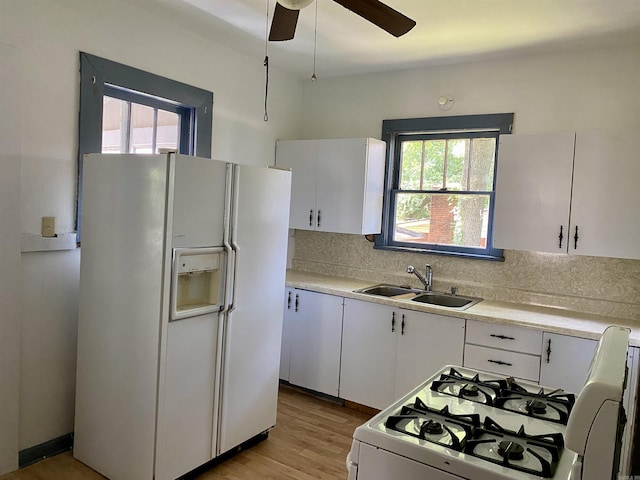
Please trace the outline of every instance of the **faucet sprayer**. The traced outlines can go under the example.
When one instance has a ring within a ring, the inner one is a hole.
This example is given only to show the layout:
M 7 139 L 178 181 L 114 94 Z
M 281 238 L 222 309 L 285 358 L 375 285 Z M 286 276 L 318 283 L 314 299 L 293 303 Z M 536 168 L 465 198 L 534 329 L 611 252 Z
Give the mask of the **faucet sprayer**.
M 407 268 L 407 273 L 411 273 L 417 276 L 424 286 L 425 287 L 425 291 L 430 292 L 432 291 L 432 281 L 433 277 L 432 268 L 428 263 L 426 266 L 426 278 L 417 271 L 414 266 L 410 265 Z

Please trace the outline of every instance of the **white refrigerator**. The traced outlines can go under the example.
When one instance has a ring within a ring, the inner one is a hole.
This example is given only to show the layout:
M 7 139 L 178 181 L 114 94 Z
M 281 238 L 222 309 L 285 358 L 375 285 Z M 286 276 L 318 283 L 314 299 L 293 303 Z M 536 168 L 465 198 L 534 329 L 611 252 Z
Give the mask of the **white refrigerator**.
M 267 431 L 275 424 L 276 416 L 286 259 L 291 172 L 276 169 L 230 164 L 215 160 L 177 155 L 90 154 L 84 157 L 81 256 L 74 457 L 112 480 L 162 480 L 175 478 Z

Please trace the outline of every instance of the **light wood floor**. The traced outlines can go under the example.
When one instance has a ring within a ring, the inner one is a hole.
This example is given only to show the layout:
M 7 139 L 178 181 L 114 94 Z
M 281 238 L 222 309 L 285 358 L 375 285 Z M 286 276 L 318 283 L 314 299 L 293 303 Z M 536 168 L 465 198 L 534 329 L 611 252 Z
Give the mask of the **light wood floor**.
M 223 479 L 232 480 L 298 480 L 333 479 L 347 480 L 345 462 L 354 429 L 368 419 L 370 415 L 311 396 L 289 387 L 281 386 L 279 396 L 277 425 L 270 433 L 268 439 L 240 453 L 196 477 L 199 480 Z M 4 476 L 0 476 L 0 480 L 103 480 L 103 477 L 74 459 L 69 451 Z

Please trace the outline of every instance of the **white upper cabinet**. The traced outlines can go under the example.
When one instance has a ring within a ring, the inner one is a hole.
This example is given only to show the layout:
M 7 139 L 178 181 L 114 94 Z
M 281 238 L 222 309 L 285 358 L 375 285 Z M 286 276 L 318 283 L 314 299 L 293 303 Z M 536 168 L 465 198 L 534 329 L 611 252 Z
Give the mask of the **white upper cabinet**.
M 276 166 L 292 169 L 292 189 L 290 219 L 290 228 L 352 234 L 371 234 L 380 232 L 381 225 L 384 172 L 385 142 L 371 138 L 277 141 Z
M 640 258 L 640 244 L 637 240 L 640 230 L 640 223 L 636 219 L 640 203 L 640 191 L 637 187 L 637 180 L 640 176 L 640 163 L 635 142 L 640 132 L 593 131 L 588 132 L 529 135 L 503 135 L 500 140 L 497 174 L 494 231 L 494 244 L 497 248 L 624 258 Z
M 577 132 L 572 196 L 570 252 L 587 255 L 640 259 L 640 155 L 638 147 L 640 131 L 610 131 Z M 576 230 L 578 234 L 577 249 L 574 240 Z
M 557 253 L 566 252 L 568 234 L 575 133 L 561 133 L 545 135 L 504 135 L 500 137 L 497 166 L 496 197 L 494 228 L 494 246 L 498 248 Z M 562 244 L 559 237 L 562 229 Z

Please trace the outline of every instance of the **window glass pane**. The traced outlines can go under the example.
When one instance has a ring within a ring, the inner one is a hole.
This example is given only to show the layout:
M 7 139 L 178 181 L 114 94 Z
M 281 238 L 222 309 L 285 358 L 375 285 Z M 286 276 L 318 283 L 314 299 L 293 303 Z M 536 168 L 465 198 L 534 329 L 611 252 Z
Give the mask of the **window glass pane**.
M 157 149 L 163 148 L 174 149 L 178 149 L 180 138 L 179 139 L 180 127 L 180 117 L 178 114 L 158 109 L 157 132 Z
M 404 141 L 402 145 L 401 170 L 400 175 L 400 189 L 407 190 L 421 190 L 422 168 L 422 141 Z
M 131 103 L 131 143 L 129 153 L 153 153 L 153 146 L 155 117 L 153 108 L 141 104 Z
M 446 174 L 446 188 L 449 190 L 467 190 L 466 179 L 466 169 L 468 162 L 470 139 L 452 139 L 447 141 Z
M 122 143 L 123 114 L 126 126 L 127 102 L 111 97 L 103 96 L 102 143 L 101 153 L 121 153 Z
M 473 191 L 489 191 L 493 190 L 496 142 L 496 138 L 475 138 L 471 140 L 472 144 L 471 153 L 471 161 L 469 171 L 469 189 Z
M 488 226 L 488 217 L 490 197 L 486 195 L 406 193 L 398 193 L 396 197 L 395 214 L 395 222 L 392 241 L 459 246 L 463 247 L 486 248 Z

